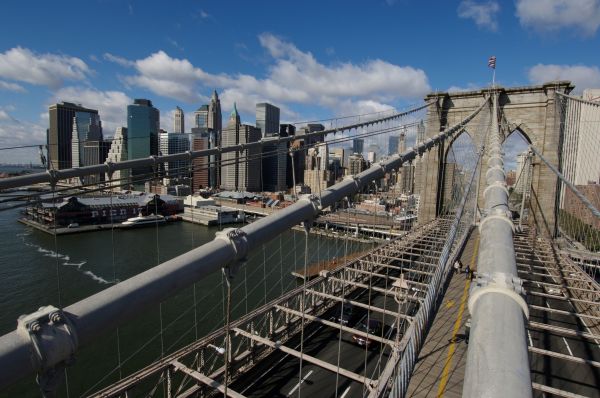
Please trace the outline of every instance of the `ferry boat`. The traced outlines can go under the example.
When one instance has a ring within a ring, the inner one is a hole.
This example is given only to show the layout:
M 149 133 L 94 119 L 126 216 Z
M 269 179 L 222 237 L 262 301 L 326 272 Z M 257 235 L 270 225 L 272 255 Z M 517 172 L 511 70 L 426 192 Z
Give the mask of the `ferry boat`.
M 136 217 L 130 218 L 120 224 L 124 228 L 133 228 L 138 227 L 149 226 L 158 224 L 160 225 L 166 223 L 166 219 L 161 215 L 155 215 L 153 214 L 145 216 L 141 214 Z

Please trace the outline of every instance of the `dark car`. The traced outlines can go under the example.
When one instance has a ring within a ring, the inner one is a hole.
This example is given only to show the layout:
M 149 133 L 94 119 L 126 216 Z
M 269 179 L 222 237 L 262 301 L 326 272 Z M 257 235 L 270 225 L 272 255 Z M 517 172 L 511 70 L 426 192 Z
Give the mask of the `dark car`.
M 380 321 L 374 319 L 370 319 L 367 326 L 367 320 L 365 319 L 355 328 L 359 331 L 373 335 L 381 335 L 382 325 Z M 353 334 L 352 338 L 357 345 L 361 346 L 365 346 L 369 347 L 373 341 L 366 336 L 357 334 Z
M 350 304 L 344 303 L 343 306 L 341 305 L 338 306 L 335 313 L 336 321 L 340 323 L 341 325 L 346 326 L 351 323 L 352 319 L 354 315 L 354 307 Z

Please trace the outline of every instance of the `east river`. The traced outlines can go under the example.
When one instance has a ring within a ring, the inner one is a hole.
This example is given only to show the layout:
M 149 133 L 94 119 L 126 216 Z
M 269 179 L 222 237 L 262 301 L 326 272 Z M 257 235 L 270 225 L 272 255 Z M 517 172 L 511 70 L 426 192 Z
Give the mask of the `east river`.
M 16 222 L 20 215 L 19 209 L 0 211 L 0 334 L 15 331 L 18 315 L 30 313 L 45 305 L 64 307 L 203 244 L 213 239 L 218 228 L 178 222 L 163 226 L 131 230 L 108 230 L 55 237 Z M 222 275 L 217 272 L 151 310 L 140 315 L 90 346 L 84 347 L 77 353 L 75 363 L 67 370 L 67 381 L 62 384 L 57 396 L 77 397 L 94 391 L 160 358 L 161 354 L 171 352 L 223 325 L 224 313 Z M 246 265 L 239 270 L 233 282 L 232 315 L 237 317 L 279 296 L 282 292 L 297 286 L 297 282 L 290 272 L 304 265 L 305 237 L 303 232 L 288 231 L 264 246 L 253 250 Z M 355 242 L 309 235 L 309 264 L 366 248 Z M 7 391 L 0 392 L 1 397 L 40 397 L 34 375 L 29 375 Z

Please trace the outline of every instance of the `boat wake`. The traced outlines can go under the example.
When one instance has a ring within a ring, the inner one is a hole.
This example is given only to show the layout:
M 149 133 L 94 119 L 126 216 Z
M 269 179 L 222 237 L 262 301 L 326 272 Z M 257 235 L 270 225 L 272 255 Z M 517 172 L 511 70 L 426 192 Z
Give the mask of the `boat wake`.
M 97 275 L 91 271 L 83 269 L 83 267 L 88 261 L 73 262 L 69 261 L 71 260 L 70 256 L 64 254 L 58 253 L 52 250 L 46 249 L 38 245 L 26 242 L 23 243 L 30 247 L 37 249 L 37 251 L 46 257 L 56 258 L 60 260 L 63 266 L 69 266 L 76 267 L 78 271 L 95 281 L 102 284 L 113 284 L 114 282 L 105 279 Z

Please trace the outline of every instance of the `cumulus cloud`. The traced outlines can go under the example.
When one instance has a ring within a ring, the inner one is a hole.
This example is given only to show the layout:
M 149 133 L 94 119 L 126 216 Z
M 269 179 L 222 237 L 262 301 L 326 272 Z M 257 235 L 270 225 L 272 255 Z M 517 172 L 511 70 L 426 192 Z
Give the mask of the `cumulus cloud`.
M 516 14 L 519 19 L 522 26 L 529 27 L 541 32 L 548 31 L 555 31 L 564 28 L 571 28 L 585 35 L 594 35 L 600 25 L 600 0 L 517 0 L 516 9 Z
M 38 144 L 43 145 L 46 141 L 46 128 L 41 123 L 33 123 L 19 120 L 11 116 L 6 109 L 0 109 L 0 148 L 17 147 L 27 145 Z M 0 153 L 0 163 L 16 164 L 20 164 L 32 162 L 39 163 L 38 148 L 18 148 L 9 150 L 2 150 Z
M 25 88 L 19 84 L 2 81 L 0 79 L 0 90 L 3 90 L 17 92 L 26 92 Z
M 44 85 L 53 88 L 58 88 L 67 80 L 81 81 L 86 79 L 91 72 L 86 63 L 81 59 L 64 55 L 50 54 L 39 54 L 25 48 L 19 47 L 15 47 L 0 54 L 0 77 L 36 85 Z
M 63 88 L 55 92 L 50 101 L 52 103 L 64 101 L 79 103 L 86 107 L 98 110 L 102 121 L 104 136 L 109 137 L 113 135 L 116 127 L 125 126 L 127 122 L 126 111 L 127 105 L 132 104 L 133 100 L 124 93 L 119 91 L 100 91 L 92 88 L 71 86 Z
M 0 110 L 0 121 L 12 120 L 11 119 L 11 118 L 7 112 L 5 110 L 1 109 Z
M 495 1 L 477 2 L 473 0 L 463 0 L 459 5 L 457 10 L 459 18 L 472 19 L 478 27 L 493 31 L 497 30 L 498 26 L 496 18 L 500 8 L 499 4 Z
M 328 65 L 318 62 L 311 53 L 299 50 L 295 45 L 270 34 L 261 34 L 258 41 L 273 59 L 264 78 L 260 78 L 247 74 L 212 74 L 192 64 L 189 60 L 175 58 L 160 50 L 143 59 L 132 61 L 137 73 L 123 78 L 127 84 L 145 88 L 157 94 L 194 104 L 205 99 L 198 93 L 204 89 L 220 88 L 223 108 L 230 109 L 235 101 L 241 111 L 254 112 L 255 103 L 269 100 L 282 108 L 282 116 L 293 117 L 294 113 L 289 107 L 290 104 L 305 104 L 325 106 L 335 110 L 344 103 L 360 104 L 360 101 L 373 100 L 386 102 L 401 99 L 421 97 L 430 90 L 427 76 L 423 70 L 407 66 L 399 66 L 379 59 L 369 60 L 361 64 L 343 63 Z
M 576 92 L 580 93 L 587 88 L 595 88 L 600 87 L 600 69 L 595 66 L 572 65 L 537 64 L 529 69 L 528 74 L 529 79 L 532 83 L 539 84 L 555 80 L 570 80 L 576 87 Z

